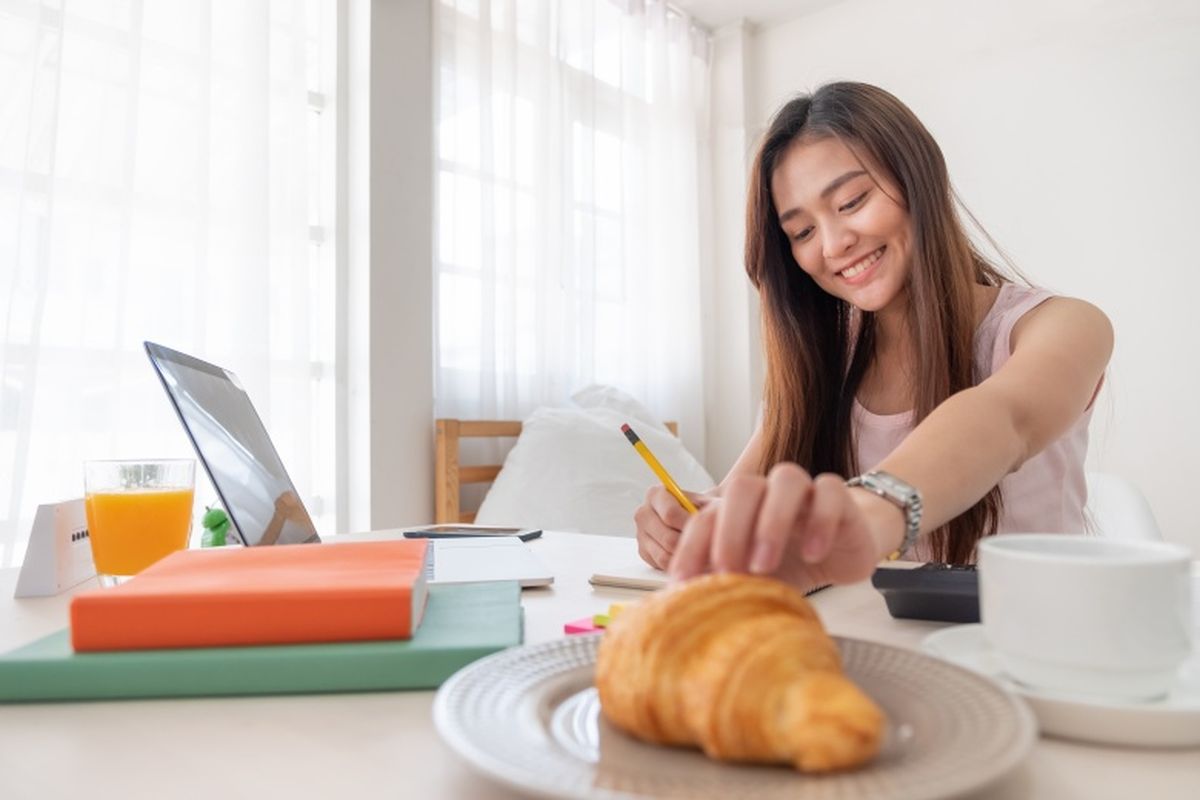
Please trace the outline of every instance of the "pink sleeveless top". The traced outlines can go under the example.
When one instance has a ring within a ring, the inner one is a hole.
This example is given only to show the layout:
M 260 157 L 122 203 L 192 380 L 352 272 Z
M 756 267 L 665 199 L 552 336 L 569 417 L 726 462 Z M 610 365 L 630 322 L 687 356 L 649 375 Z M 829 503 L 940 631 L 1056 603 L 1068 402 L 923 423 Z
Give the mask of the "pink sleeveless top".
M 1000 482 L 1003 506 L 997 533 L 1028 532 L 1084 533 L 1085 529 L 1084 506 L 1087 498 L 1084 471 L 1088 426 L 1092 411 L 1090 404 L 1067 432 Z M 1048 291 L 1003 283 L 993 305 L 977 329 L 974 344 L 975 372 L 981 382 L 1003 366 L 1011 355 L 1010 334 L 1017 321 L 1027 312 L 1053 296 Z M 860 470 L 870 470 L 892 452 L 913 428 L 911 412 L 888 415 L 873 414 L 855 400 L 852 414 L 852 424 Z M 928 561 L 928 550 L 920 544 L 905 558 Z

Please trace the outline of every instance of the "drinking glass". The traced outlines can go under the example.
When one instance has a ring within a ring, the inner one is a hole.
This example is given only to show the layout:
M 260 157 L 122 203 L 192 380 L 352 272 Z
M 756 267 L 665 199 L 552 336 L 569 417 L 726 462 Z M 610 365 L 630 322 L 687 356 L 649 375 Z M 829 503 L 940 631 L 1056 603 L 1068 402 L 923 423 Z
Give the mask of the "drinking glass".
M 187 547 L 191 528 L 194 491 L 195 462 L 191 459 L 85 461 L 85 507 L 94 563 L 102 585 L 113 586 L 144 569 L 170 553 Z

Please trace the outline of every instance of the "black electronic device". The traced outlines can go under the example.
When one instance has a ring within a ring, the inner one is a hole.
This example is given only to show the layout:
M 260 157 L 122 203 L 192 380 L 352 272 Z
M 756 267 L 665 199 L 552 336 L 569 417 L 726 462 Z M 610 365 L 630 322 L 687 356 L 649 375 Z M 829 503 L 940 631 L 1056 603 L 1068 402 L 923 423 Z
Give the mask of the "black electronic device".
M 927 563 L 915 568 L 885 567 L 876 569 L 872 577 L 872 585 L 882 593 L 890 614 L 896 618 L 915 619 L 963 623 L 980 622 L 978 579 L 975 565 L 958 565 L 939 563 Z
M 465 524 L 440 524 L 403 530 L 404 538 L 422 538 L 437 539 L 483 537 L 516 537 L 523 541 L 529 541 L 542 536 L 542 530 L 525 528 L 493 526 L 480 526 Z

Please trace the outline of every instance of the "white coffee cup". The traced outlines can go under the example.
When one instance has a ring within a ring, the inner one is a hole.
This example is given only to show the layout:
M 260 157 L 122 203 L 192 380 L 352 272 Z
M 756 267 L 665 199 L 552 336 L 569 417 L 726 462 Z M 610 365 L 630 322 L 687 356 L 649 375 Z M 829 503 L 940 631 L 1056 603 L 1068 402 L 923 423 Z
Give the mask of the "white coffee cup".
M 1126 541 L 1072 534 L 1004 534 L 980 541 L 978 567 L 981 615 L 985 633 L 1007 675 L 1032 688 L 1126 700 L 1146 700 L 1165 695 L 1176 681 L 1178 670 L 1192 649 L 1191 553 L 1184 547 L 1162 542 Z

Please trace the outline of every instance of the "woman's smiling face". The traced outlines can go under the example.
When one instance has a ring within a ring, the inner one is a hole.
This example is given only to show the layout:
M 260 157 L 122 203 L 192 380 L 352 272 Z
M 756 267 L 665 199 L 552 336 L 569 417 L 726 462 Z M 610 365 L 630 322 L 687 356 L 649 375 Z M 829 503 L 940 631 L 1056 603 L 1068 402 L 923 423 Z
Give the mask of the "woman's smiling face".
M 894 180 L 879 167 L 861 159 L 837 137 L 815 139 L 801 139 L 790 146 L 776 166 L 771 179 L 771 191 L 780 224 L 791 244 L 793 257 L 805 272 L 825 291 L 865 311 L 879 312 L 903 296 L 911 264 L 911 221 Z

